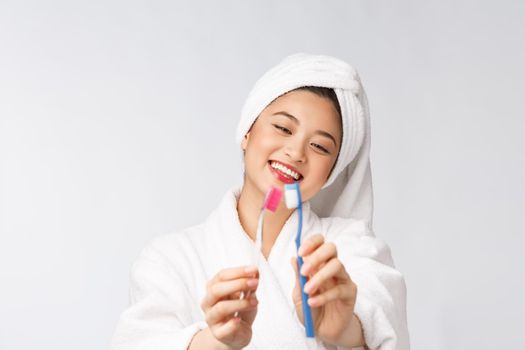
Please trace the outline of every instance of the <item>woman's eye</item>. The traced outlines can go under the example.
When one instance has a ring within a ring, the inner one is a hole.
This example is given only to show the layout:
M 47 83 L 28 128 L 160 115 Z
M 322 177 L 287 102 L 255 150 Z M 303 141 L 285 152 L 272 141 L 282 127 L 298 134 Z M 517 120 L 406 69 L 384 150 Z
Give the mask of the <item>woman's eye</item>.
M 324 153 L 329 154 L 329 151 L 324 147 L 318 144 L 314 143 L 312 143 L 312 147 L 313 146 L 318 149 Z
M 285 127 L 275 124 L 273 124 L 274 127 L 279 130 L 287 134 L 291 134 L 291 131 Z

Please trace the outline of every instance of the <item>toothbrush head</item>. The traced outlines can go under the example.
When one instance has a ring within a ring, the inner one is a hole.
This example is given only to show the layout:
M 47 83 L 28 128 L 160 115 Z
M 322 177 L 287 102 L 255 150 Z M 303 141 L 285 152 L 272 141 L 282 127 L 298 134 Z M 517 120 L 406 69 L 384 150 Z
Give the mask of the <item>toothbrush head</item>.
M 291 184 L 286 184 L 284 188 L 285 192 L 285 198 L 286 206 L 290 209 L 294 208 L 298 208 L 301 204 L 301 199 L 299 185 L 296 181 L 295 183 Z
M 277 188 L 272 186 L 268 191 L 263 205 L 263 209 L 267 209 L 273 212 L 275 212 L 280 202 L 282 195 L 282 191 Z

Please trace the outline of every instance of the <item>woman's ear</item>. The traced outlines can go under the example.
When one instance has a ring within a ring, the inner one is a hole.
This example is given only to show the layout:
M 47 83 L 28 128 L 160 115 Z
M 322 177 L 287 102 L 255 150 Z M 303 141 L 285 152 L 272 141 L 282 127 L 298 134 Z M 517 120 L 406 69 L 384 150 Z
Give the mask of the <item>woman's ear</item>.
M 247 144 L 249 137 L 250 132 L 248 132 L 244 137 L 241 143 L 241 146 L 244 151 L 246 150 Z

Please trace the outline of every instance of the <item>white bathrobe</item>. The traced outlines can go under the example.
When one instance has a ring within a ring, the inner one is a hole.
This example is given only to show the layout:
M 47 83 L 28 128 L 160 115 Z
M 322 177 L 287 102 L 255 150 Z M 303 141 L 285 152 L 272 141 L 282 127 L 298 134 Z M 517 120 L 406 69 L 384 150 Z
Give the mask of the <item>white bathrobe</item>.
M 206 284 L 219 270 L 253 263 L 253 242 L 241 227 L 236 208 L 237 200 L 240 190 L 236 188 L 228 191 L 218 208 L 214 210 L 204 223 L 178 232 L 155 238 L 144 248 L 132 269 L 130 285 L 130 305 L 122 314 L 111 344 L 111 350 L 186 350 L 194 334 L 207 326 L 200 304 L 206 292 Z M 320 233 L 337 246 L 338 256 L 359 290 L 354 311 L 361 321 L 367 346 L 371 349 L 390 350 L 408 350 L 409 344 L 406 316 L 406 292 L 404 278 L 394 267 L 388 246 L 369 231 L 366 224 L 360 220 L 337 218 L 319 218 L 310 208 L 310 203 L 303 203 L 303 240 L 314 234 Z M 317 339 L 306 339 L 305 329 L 297 317 L 291 295 L 295 284 L 295 275 L 289 261 L 291 256 L 296 256 L 295 239 L 298 215 L 295 211 L 285 224 L 267 259 L 259 255 L 260 280 L 257 292 L 259 303 L 256 318 L 253 324 L 253 337 L 246 349 L 272 350 L 277 349 L 342 349 L 324 343 Z

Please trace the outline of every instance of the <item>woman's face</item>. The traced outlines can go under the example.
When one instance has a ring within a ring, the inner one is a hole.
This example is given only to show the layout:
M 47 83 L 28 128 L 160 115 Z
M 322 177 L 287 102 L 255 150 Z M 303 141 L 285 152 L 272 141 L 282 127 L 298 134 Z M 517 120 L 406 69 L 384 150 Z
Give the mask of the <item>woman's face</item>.
M 328 98 L 319 96 L 311 92 L 302 90 L 297 90 L 286 93 L 275 100 L 263 110 L 242 142 L 242 147 L 245 151 L 245 185 L 264 194 L 272 185 L 282 189 L 286 183 L 299 182 L 303 202 L 311 199 L 322 187 L 326 181 L 337 158 L 342 137 L 341 122 L 336 108 Z

